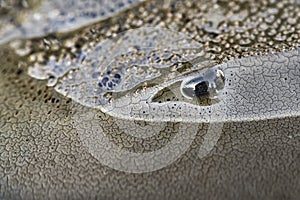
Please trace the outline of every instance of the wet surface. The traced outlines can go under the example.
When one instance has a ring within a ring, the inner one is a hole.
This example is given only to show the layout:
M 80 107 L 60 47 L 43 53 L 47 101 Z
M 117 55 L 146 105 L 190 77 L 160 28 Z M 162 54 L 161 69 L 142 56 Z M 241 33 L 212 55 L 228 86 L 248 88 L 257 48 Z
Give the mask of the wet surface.
M 300 181 L 299 70 L 299 6 L 293 1 L 271 1 L 164 1 L 147 1 L 123 11 L 117 12 L 109 18 L 68 33 L 64 30 L 37 38 L 11 41 L 0 46 L 0 199 L 176 199 L 298 199 L 300 189 Z M 201 69 L 220 65 L 225 77 L 225 84 L 220 97 L 230 93 L 224 108 L 222 101 L 210 102 L 191 100 L 183 96 L 180 89 L 182 81 L 201 74 Z M 101 104 L 95 101 L 87 106 L 82 100 L 90 94 L 94 87 L 112 89 L 112 93 L 104 97 L 109 100 Z M 155 34 L 145 31 L 144 27 L 154 27 L 164 31 L 157 38 L 168 38 L 172 44 L 154 39 Z M 131 71 L 121 71 L 132 66 L 145 71 L 130 77 Z M 64 93 L 56 86 L 63 82 L 72 86 L 70 91 Z M 30 14 L 32 2 L 27 7 L 15 5 L 10 17 L 15 15 L 13 10 L 25 9 Z M 77 87 L 81 77 L 91 88 Z M 159 72 L 159 78 L 148 71 L 152 67 Z M 144 50 L 136 45 L 142 43 L 153 48 Z M 182 43 L 172 42 L 178 36 L 185 39 Z M 182 48 L 182 44 L 194 47 L 193 51 Z M 76 76 L 70 76 L 70 69 L 75 69 Z M 126 74 L 129 78 L 125 87 L 124 78 Z M 9 29 L 1 25 L 1 32 Z M 126 39 L 126 32 L 128 37 L 135 35 L 131 40 Z M 205 120 L 200 119 L 205 115 L 210 116 Z M 148 102 L 146 111 L 142 106 Z M 146 80 L 147 72 L 152 75 Z M 100 107 L 108 103 L 109 107 Z M 126 49 L 127 45 L 135 47 Z

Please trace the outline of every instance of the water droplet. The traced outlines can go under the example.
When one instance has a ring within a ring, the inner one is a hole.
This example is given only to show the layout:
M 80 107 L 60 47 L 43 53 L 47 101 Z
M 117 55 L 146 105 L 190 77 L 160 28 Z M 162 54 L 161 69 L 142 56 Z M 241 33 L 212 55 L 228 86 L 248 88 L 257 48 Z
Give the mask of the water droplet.
M 181 92 L 183 96 L 189 99 L 207 97 L 212 99 L 216 99 L 218 94 L 220 90 L 224 88 L 225 81 L 225 77 L 223 72 L 221 71 L 223 70 L 212 68 L 208 68 L 210 69 L 206 69 L 200 70 L 199 74 L 193 75 L 192 77 L 188 78 L 182 82 L 181 87 Z

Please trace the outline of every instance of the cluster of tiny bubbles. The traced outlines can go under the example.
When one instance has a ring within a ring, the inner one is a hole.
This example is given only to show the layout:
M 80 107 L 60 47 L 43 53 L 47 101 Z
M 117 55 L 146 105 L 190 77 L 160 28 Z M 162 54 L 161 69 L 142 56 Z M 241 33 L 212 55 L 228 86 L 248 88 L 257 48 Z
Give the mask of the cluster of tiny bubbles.
M 204 49 L 208 52 L 212 54 L 212 59 L 218 59 L 222 61 L 227 60 L 233 57 L 237 57 L 262 53 L 266 54 L 271 52 L 282 51 L 288 48 L 297 46 L 299 43 L 299 5 L 299 1 L 292 0 L 276 1 L 272 0 L 264 1 L 229 1 L 231 2 L 212 0 L 210 5 L 192 2 L 190 3 L 188 19 L 184 29 L 179 31 L 186 33 L 195 32 L 195 39 L 204 44 Z
M 143 2 L 145 0 L 113 0 L 115 1 L 105 0 L 90 1 L 82 0 L 67 0 L 63 1 L 57 0 L 50 0 L 38 3 L 32 8 L 19 13 L 17 16 L 10 16 L 6 17 L 0 16 L 2 22 L 0 25 L 0 44 L 15 38 L 25 38 L 40 37 L 56 32 L 65 32 L 80 28 L 80 27 L 106 19 L 117 14 L 126 9 L 128 9 Z M 8 7 L 15 5 L 7 5 Z

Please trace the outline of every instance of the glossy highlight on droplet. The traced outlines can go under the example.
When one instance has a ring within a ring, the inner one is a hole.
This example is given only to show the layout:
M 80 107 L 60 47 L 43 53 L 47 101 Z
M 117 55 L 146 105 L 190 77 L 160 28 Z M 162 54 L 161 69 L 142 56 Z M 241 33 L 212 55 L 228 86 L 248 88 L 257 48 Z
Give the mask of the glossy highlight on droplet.
M 209 69 L 204 69 L 199 71 L 199 75 L 198 73 L 195 75 L 182 81 L 181 86 L 181 92 L 183 96 L 189 99 L 193 99 L 198 98 L 207 97 L 211 99 L 216 99 L 218 95 L 219 92 L 224 88 L 225 80 L 224 74 L 220 69 L 212 68 L 207 68 Z M 200 72 L 203 71 L 205 72 Z

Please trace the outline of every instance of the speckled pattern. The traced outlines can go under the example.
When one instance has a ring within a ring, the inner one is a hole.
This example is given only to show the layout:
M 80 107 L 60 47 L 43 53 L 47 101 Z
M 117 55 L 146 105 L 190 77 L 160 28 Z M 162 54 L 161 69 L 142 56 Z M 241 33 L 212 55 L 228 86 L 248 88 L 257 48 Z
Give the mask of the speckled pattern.
M 92 49 L 99 41 L 123 31 L 148 25 L 157 25 L 192 35 L 194 39 L 203 45 L 210 58 L 218 64 L 234 57 L 242 57 L 293 48 L 299 44 L 299 7 L 290 1 L 262 1 L 255 1 L 198 1 L 192 2 L 188 1 L 167 5 L 161 2 L 149 1 L 109 19 L 67 34 L 55 34 L 40 38 L 0 46 L 0 194 L 0 199 L 154 199 L 296 199 L 300 197 L 300 116 L 294 116 L 264 120 L 225 123 L 220 138 L 210 153 L 204 158 L 198 158 L 198 150 L 204 139 L 209 124 L 194 124 L 198 130 L 190 148 L 177 160 L 165 168 L 152 172 L 137 174 L 117 171 L 101 164 L 88 150 L 80 138 L 82 134 L 89 135 L 96 123 L 102 128 L 112 142 L 131 151 L 149 151 L 159 148 L 172 139 L 178 131 L 180 123 L 161 122 L 158 126 L 162 127 L 159 135 L 141 141 L 125 133 L 136 126 L 131 123 L 124 122 L 122 130 L 116 119 L 101 112 L 81 105 L 56 92 L 52 87 L 47 87 L 47 81 L 34 79 L 27 74 L 28 67 L 35 63 L 44 64 L 53 56 L 60 58 L 65 56 L 74 57 L 83 49 Z M 93 114 L 94 119 L 81 125 L 73 118 L 80 112 Z M 247 12 L 243 17 L 236 17 L 241 15 Z M 216 21 L 209 22 L 209 18 Z M 152 124 L 154 131 L 156 124 Z

